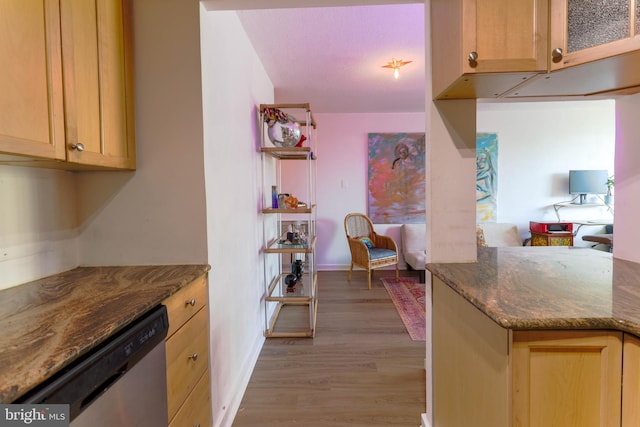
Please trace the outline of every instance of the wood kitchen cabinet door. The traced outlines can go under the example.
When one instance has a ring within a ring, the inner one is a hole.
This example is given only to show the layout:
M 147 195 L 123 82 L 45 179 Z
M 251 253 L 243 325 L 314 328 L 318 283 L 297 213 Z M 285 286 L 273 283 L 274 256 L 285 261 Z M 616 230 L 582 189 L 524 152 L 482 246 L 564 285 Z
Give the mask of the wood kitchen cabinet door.
M 177 412 L 169 424 L 169 427 L 199 426 L 203 427 L 212 425 L 211 402 L 211 393 L 209 375 L 208 369 L 202 376 L 192 391 L 191 396 Z
M 545 71 L 547 67 L 546 59 L 547 45 L 547 17 L 548 11 L 546 2 L 537 0 L 467 0 L 463 9 L 463 18 L 465 30 L 463 37 L 463 62 L 465 72 L 503 72 L 526 71 Z M 471 52 L 477 52 L 476 64 L 468 59 Z
M 543 0 L 433 0 L 431 9 L 434 95 L 442 94 L 439 98 L 494 97 L 514 87 L 536 74 L 547 70 L 548 2 Z
M 621 416 L 622 338 L 622 333 L 615 331 L 513 331 L 512 351 L 513 427 L 559 426 L 606 427 L 620 426 Z
M 638 18 L 640 11 L 638 7 L 638 0 L 611 0 L 604 2 L 590 2 L 586 8 L 584 1 L 572 0 L 551 0 L 550 52 L 551 56 L 550 69 L 555 70 L 567 67 L 586 63 L 634 51 L 640 49 L 640 40 Z M 612 72 L 622 72 L 616 70 L 616 62 L 610 67 Z M 620 67 L 626 65 L 621 62 Z
M 432 362 L 433 390 L 433 426 L 461 427 L 511 427 L 510 419 L 509 356 L 509 331 L 501 327 L 437 277 L 433 275 L 433 285 L 432 298 L 433 303 L 432 324 L 433 358 Z
M 0 84 L 0 153 L 26 155 L 36 157 L 61 160 L 65 158 L 65 144 L 59 13 L 58 0 L 2 0 L 0 4 Z
M 549 73 L 536 76 L 507 95 L 508 97 L 519 98 L 547 96 L 576 96 L 610 94 L 631 94 L 640 92 L 640 2 L 636 0 L 620 0 L 583 2 L 583 0 L 551 0 L 549 48 Z
M 67 141 L 67 162 L 111 168 L 135 169 L 135 155 L 131 75 L 127 34 L 128 3 L 121 0 L 61 0 L 60 8 L 61 20 L 62 56 L 63 60 Z
M 622 422 L 622 427 L 632 427 L 640 425 L 640 338 L 629 334 L 624 334 L 623 357 L 623 367 Z

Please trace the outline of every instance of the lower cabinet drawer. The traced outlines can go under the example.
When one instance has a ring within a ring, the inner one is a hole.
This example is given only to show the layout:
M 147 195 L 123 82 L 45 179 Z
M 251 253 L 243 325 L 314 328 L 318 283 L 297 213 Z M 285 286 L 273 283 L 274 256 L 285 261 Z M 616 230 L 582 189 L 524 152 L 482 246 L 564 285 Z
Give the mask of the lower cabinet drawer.
M 191 426 L 209 427 L 212 423 L 210 385 L 208 369 L 202 376 L 191 393 L 175 415 L 174 419 L 170 421 L 169 427 L 178 427 Z
M 168 404 L 168 415 L 170 420 L 174 417 L 180 407 L 208 368 L 209 337 L 208 332 L 208 311 L 205 306 L 169 338 L 166 342 L 167 382 Z
M 167 308 L 169 320 L 169 330 L 167 336 L 169 337 L 193 316 L 207 304 L 207 295 L 206 276 L 202 276 L 164 301 Z

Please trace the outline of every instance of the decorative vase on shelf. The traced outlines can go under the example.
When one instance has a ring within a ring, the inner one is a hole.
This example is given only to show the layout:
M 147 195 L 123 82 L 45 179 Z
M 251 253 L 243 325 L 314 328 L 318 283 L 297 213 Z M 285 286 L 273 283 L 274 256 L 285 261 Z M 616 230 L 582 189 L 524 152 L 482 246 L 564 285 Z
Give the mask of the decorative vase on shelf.
M 614 202 L 614 196 L 610 194 L 608 194 L 604 196 L 604 203 L 609 206 L 613 206 Z
M 286 115 L 286 121 L 274 121 L 268 123 L 268 129 L 267 133 L 270 140 L 276 147 L 293 147 L 300 142 L 302 136 L 302 132 L 299 124 L 294 117 L 290 115 Z

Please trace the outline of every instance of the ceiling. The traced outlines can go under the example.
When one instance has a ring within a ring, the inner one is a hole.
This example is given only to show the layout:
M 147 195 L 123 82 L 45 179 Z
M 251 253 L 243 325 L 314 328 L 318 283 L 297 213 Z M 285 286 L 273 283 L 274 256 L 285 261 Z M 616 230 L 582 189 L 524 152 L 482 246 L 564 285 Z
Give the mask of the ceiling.
M 274 86 L 276 103 L 296 103 L 309 102 L 315 113 L 425 112 L 425 68 L 424 3 L 406 4 L 242 10 L 237 11 L 240 20 Z M 393 79 L 393 71 L 382 67 L 393 58 L 413 62 L 401 68 L 399 80 Z

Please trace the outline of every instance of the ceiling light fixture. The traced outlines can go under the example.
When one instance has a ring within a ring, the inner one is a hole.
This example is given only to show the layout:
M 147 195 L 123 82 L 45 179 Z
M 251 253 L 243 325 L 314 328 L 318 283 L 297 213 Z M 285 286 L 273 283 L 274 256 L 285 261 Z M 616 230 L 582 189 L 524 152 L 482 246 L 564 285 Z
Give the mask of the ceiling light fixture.
M 394 58 L 391 59 L 393 60 L 386 65 L 382 66 L 382 68 L 386 68 L 393 69 L 394 71 L 394 75 L 395 79 L 399 79 L 399 69 L 404 66 L 412 62 L 413 61 L 408 61 L 398 60 Z

